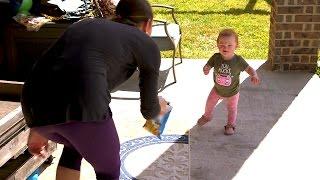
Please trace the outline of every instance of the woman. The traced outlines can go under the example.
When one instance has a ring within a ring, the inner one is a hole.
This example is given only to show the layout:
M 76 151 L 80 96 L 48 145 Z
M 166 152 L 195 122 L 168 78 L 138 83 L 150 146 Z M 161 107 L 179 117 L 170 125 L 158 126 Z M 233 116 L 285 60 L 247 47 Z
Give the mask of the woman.
M 36 62 L 30 76 L 25 83 L 22 95 L 22 108 L 27 124 L 31 129 L 28 144 L 29 151 L 36 155 L 44 155 L 48 140 L 64 144 L 64 148 L 57 172 L 57 179 L 79 179 L 80 162 L 83 157 L 93 166 L 98 179 L 119 179 L 120 165 L 119 151 L 120 145 L 109 104 L 111 100 L 110 91 L 128 79 L 138 67 L 140 74 L 140 82 L 141 112 L 144 118 L 148 120 L 154 118 L 166 109 L 163 101 L 160 109 L 157 93 L 158 79 L 160 63 L 160 53 L 156 45 L 148 35 L 151 34 L 153 14 L 150 4 L 145 0 L 120 0 L 116 8 L 116 15 L 115 22 L 104 19 L 87 19 L 71 25 L 52 47 Z

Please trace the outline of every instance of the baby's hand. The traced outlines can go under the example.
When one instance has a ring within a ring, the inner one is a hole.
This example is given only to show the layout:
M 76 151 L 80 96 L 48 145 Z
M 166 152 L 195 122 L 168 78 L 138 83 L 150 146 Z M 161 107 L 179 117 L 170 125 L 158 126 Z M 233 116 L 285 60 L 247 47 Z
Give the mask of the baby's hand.
M 253 75 L 255 76 L 251 76 L 251 83 L 255 85 L 256 85 L 260 84 L 260 80 L 257 74 Z
M 206 75 L 208 75 L 210 71 L 211 67 L 209 65 L 205 65 L 203 68 L 203 73 Z

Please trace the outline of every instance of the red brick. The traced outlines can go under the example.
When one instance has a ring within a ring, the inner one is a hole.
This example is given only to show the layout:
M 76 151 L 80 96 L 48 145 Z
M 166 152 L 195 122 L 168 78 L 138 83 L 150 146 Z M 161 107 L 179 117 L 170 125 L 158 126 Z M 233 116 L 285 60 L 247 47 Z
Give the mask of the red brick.
M 310 43 L 310 41 L 308 40 L 304 40 L 303 43 L 304 48 L 305 47 L 309 47 Z
M 311 44 L 312 47 L 320 47 L 320 40 L 313 40 Z
M 282 39 L 283 38 L 282 34 L 284 33 L 280 32 L 276 32 L 275 37 L 277 39 Z
M 310 62 L 309 59 L 309 57 L 307 56 L 302 56 L 301 59 L 301 63 L 302 63 L 306 64 Z
M 311 15 L 296 15 L 295 22 L 312 22 L 313 16 Z
M 274 64 L 276 63 L 272 64 L 272 71 L 276 71 L 280 70 L 280 64 Z
M 301 42 L 300 40 L 276 40 L 276 47 L 291 47 L 300 46 Z
M 301 5 L 313 5 L 317 4 L 317 1 L 315 0 L 298 0 L 298 4 Z
M 295 18 L 295 22 L 320 22 L 320 15 L 296 15 Z
M 304 60 L 305 58 L 305 61 L 309 62 L 310 56 L 306 55 L 302 55 L 301 58 L 301 60 Z
M 272 2 L 276 4 L 277 5 L 284 5 L 284 0 L 273 0 Z
M 288 0 L 288 5 L 295 5 L 295 1 L 293 0 Z
M 281 61 L 281 60 L 280 56 L 274 56 L 274 62 L 276 63 L 280 63 Z
M 317 48 L 293 48 L 291 51 L 292 54 L 316 54 L 318 50 Z
M 293 56 L 293 61 L 291 62 L 300 62 L 301 58 L 298 56 Z
M 311 31 L 312 29 L 312 24 L 304 24 L 304 30 L 307 31 Z
M 294 70 L 308 70 L 315 69 L 316 62 L 318 58 L 318 53 L 320 53 L 320 0 L 271 0 L 272 6 L 270 20 L 270 31 L 269 50 L 268 57 L 273 68 L 274 69 L 283 71 Z M 282 55 L 278 55 L 280 50 Z
M 318 59 L 318 57 L 316 56 L 311 56 L 310 59 L 310 63 L 317 63 Z
M 278 22 L 283 22 L 284 20 L 284 16 L 282 15 L 276 15 L 275 17 L 275 21 Z
M 308 62 L 309 63 L 310 56 L 303 55 L 305 56 L 301 56 L 301 62 Z
M 275 55 L 281 55 L 281 48 L 276 48 L 275 51 Z
M 307 70 L 311 72 L 314 72 L 316 67 L 316 65 L 314 64 L 304 64 L 298 63 L 295 63 L 291 64 L 289 71 L 290 70 L 299 70 L 299 71 L 303 70 L 303 71 Z
M 320 22 L 320 15 L 314 15 L 313 18 L 313 22 Z M 319 14 L 319 13 L 318 12 L 318 14 Z
M 309 6 L 305 7 L 305 13 L 312 14 L 313 14 L 313 10 L 314 10 L 313 6 Z
M 281 55 L 289 55 L 290 53 L 290 48 L 282 48 L 282 52 Z
M 301 24 L 277 24 L 276 27 L 277 30 L 279 31 L 283 30 L 282 31 L 284 30 L 293 31 L 301 31 L 303 29 L 303 25 Z
M 291 70 L 289 69 L 290 65 L 291 64 L 283 64 L 282 69 L 283 67 L 284 72 L 285 71 Z
M 294 38 L 299 39 L 305 38 L 314 39 L 319 39 L 320 37 L 320 32 L 294 32 Z
M 314 24 L 314 29 L 315 31 L 320 30 L 320 24 Z
M 301 6 L 291 6 L 289 7 L 278 7 L 278 14 L 302 14 L 303 12 L 303 7 Z
M 292 62 L 292 56 L 281 56 L 281 62 L 286 62 L 284 63 Z
M 291 39 L 292 37 L 292 33 L 290 32 L 285 32 L 284 38 L 287 39 Z
M 292 22 L 292 17 L 294 16 L 290 15 L 286 15 L 286 22 Z

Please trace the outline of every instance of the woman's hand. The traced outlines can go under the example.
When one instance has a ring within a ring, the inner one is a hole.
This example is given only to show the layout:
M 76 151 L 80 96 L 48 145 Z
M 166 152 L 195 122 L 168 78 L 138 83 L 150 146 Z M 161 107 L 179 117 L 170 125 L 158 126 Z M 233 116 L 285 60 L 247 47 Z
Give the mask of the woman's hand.
M 48 143 L 48 139 L 42 136 L 34 130 L 31 127 L 30 131 L 27 145 L 28 147 L 28 151 L 33 155 L 39 156 L 41 157 L 45 157 L 47 153 Z
M 159 115 L 162 115 L 166 113 L 167 109 L 168 102 L 161 96 L 158 96 L 159 99 L 160 111 Z

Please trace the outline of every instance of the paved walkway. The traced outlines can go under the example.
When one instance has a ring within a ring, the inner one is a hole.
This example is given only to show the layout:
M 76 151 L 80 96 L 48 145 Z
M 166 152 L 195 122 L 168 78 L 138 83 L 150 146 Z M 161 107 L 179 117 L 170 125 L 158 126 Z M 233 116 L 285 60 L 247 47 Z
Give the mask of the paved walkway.
M 230 137 L 223 135 L 223 127 L 226 115 L 223 104 L 219 104 L 213 121 L 200 128 L 195 126 L 197 120 L 203 112 L 206 98 L 213 84 L 211 74 L 205 77 L 202 73 L 202 67 L 206 61 L 198 60 L 186 60 L 181 64 L 176 66 L 178 82 L 159 93 L 172 103 L 173 109 L 162 140 L 156 139 L 142 128 L 145 121 L 139 111 L 139 101 L 134 99 L 140 96 L 137 91 L 137 84 L 132 80 L 111 95 L 118 98 L 112 100 L 111 106 L 122 146 L 122 179 L 129 179 L 133 177 L 150 180 L 177 179 L 206 179 L 210 180 L 223 179 L 319 179 L 320 175 L 316 174 L 319 148 L 320 143 L 317 139 L 319 123 L 316 119 L 317 111 L 314 102 L 319 104 L 320 81 L 318 77 L 305 73 L 281 73 L 266 71 L 261 67 L 258 71 L 262 78 L 262 86 L 256 87 L 249 84 L 246 73 L 241 75 L 242 82 L 237 131 L 235 135 Z M 171 83 L 172 78 L 171 72 L 167 71 L 169 60 L 163 60 L 161 76 L 161 82 Z M 81 179 L 96 179 L 93 170 L 89 164 L 83 161 Z M 59 158 L 55 158 L 53 164 L 40 175 L 40 179 L 54 179 L 54 171 Z M 248 62 L 257 70 L 265 61 L 252 60 Z M 61 152 L 57 151 L 54 156 L 59 157 Z M 190 130 L 189 145 L 187 135 Z
M 222 133 L 226 117 L 226 113 L 224 104 L 218 104 L 214 120 L 203 127 L 195 127 L 191 129 L 190 136 L 190 179 L 198 180 L 203 179 L 203 180 L 254 179 L 266 180 L 275 179 L 293 179 L 297 180 L 304 179 L 319 179 L 320 175 L 317 171 L 320 158 L 318 154 L 320 151 L 319 131 L 318 130 L 319 124 L 320 80 L 318 76 L 309 73 L 297 72 L 283 73 L 266 71 L 264 68 L 260 67 L 258 73 L 263 81 L 259 87 L 253 87 L 247 78 L 241 85 L 241 96 L 238 109 L 238 120 L 237 133 L 233 136 L 224 136 Z

